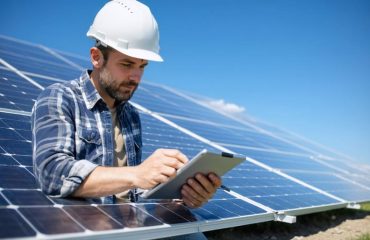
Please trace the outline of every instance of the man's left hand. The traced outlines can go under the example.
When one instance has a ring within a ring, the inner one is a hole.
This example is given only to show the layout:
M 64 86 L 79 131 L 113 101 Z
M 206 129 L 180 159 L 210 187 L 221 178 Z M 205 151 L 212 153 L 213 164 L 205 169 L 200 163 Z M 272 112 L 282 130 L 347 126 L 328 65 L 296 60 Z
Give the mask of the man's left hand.
M 212 198 L 214 194 L 221 185 L 221 181 L 220 177 L 213 173 L 206 175 L 199 173 L 193 178 L 189 178 L 186 184 L 184 184 L 181 190 L 182 198 L 185 205 L 191 208 L 197 208 L 201 206 L 205 203 L 211 198 Z

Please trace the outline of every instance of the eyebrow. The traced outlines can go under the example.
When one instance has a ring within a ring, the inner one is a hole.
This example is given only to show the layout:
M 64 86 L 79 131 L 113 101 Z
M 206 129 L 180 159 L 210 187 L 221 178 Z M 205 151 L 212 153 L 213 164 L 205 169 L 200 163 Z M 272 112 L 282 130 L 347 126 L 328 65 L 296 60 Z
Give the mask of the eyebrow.
M 119 62 L 123 62 L 131 64 L 137 64 L 137 63 L 129 59 L 123 59 L 119 60 Z M 147 66 L 148 65 L 148 61 L 144 63 L 139 66 Z M 143 58 L 141 61 L 142 62 L 144 62 Z

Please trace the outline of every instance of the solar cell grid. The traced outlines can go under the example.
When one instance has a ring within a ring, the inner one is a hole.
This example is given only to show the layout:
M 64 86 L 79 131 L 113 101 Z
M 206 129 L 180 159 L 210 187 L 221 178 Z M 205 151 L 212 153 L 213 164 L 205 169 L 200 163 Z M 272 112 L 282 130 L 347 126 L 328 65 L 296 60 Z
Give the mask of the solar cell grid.
M 14 209 L 0 208 L 0 238 L 12 238 L 29 237 L 33 237 L 37 234 Z
M 53 202 L 48 199 L 41 191 L 35 190 L 16 190 L 12 189 L 10 190 L 3 190 L 2 193 L 8 200 L 11 204 L 19 206 L 28 206 L 35 205 L 42 206 L 53 205 Z
M 297 144 L 304 147 L 310 150 L 311 154 L 317 155 L 321 155 L 329 157 L 338 158 L 344 158 L 341 155 L 317 143 L 315 143 L 303 137 L 298 135 L 269 124 L 260 122 L 253 122 L 252 124 L 256 125 L 274 134 Z M 246 119 L 245 119 L 245 121 L 250 121 Z
M 9 205 L 9 202 L 5 199 L 1 193 L 1 190 L 0 193 L 0 207 Z
M 58 64 L 65 64 L 64 62 L 57 58 L 53 56 L 48 52 L 44 50 L 38 45 L 15 39 L 6 36 L 0 35 L 0 52 L 1 56 L 5 56 L 9 54 L 16 55 L 19 60 L 19 61 L 28 60 L 27 57 L 32 57 L 33 59 L 40 60 L 45 60 L 57 63 Z
M 356 184 L 341 178 L 339 174 L 335 174 L 328 172 L 321 173 L 305 172 L 287 171 L 288 174 L 325 191 L 348 201 L 357 201 L 361 202 L 370 199 L 370 189 L 362 187 Z
M 342 176 L 346 178 L 354 181 L 355 182 L 367 187 L 367 189 L 370 189 L 370 180 L 368 176 L 370 175 L 370 174 L 365 175 L 361 174 L 362 175 L 354 174 L 339 174 Z
M 222 227 L 242 225 L 248 222 L 257 222 L 274 220 L 273 214 L 266 209 L 309 213 L 327 206 L 342 206 L 340 201 L 298 183 L 290 178 L 258 166 L 253 162 L 246 161 L 223 177 L 224 184 L 233 191 L 218 190 L 213 199 L 199 209 L 190 209 L 176 202 L 152 201 L 148 202 L 101 205 L 98 199 L 72 199 L 47 197 L 38 188 L 32 170 L 30 119 L 29 114 L 33 104 L 40 90 L 26 80 L 4 67 L 0 67 L 0 148 L 0 223 L 0 237 L 34 237 L 37 232 L 52 237 L 56 234 L 73 234 L 67 236 L 82 236 L 86 233 L 92 234 L 107 230 L 111 234 L 118 230 L 123 236 L 127 236 L 121 230 L 127 228 L 131 231 L 148 227 L 146 233 L 152 237 L 151 228 L 176 229 L 177 224 L 188 226 L 186 231 L 194 232 L 200 229 L 216 229 Z M 143 159 L 158 148 L 177 148 L 191 158 L 204 148 L 217 153 L 226 148 L 252 158 L 305 182 L 340 197 L 354 201 L 370 199 L 369 191 L 358 184 L 345 180 L 347 176 L 345 172 L 330 168 L 330 164 L 340 160 L 314 159 L 307 157 L 315 151 L 304 150 L 310 145 L 278 130 L 249 120 L 245 124 L 227 117 L 199 104 L 196 100 L 168 88 L 143 82 L 133 98 L 133 102 L 161 115 L 186 129 L 219 145 L 209 145 L 169 125 L 146 113 L 141 113 L 143 132 Z M 76 56 L 57 51 L 65 61 L 39 47 L 0 36 L 0 57 L 16 67 L 44 87 L 62 79 L 74 79 L 81 74 L 79 66 L 85 67 L 90 65 L 89 61 Z M 159 237 L 181 234 L 168 231 L 156 231 Z M 244 200 L 248 198 L 266 206 L 263 209 Z M 278 138 L 282 136 L 289 140 L 306 146 L 302 148 Z M 340 167 L 350 171 L 356 168 L 343 163 Z M 368 180 L 365 175 L 358 174 L 356 179 Z M 140 235 L 141 231 L 136 231 L 137 238 L 145 235 Z M 6 113 L 7 109 L 19 114 Z M 272 133 L 264 133 L 259 127 Z M 23 114 L 13 110 L 24 110 Z M 8 206 L 19 207 L 14 210 Z M 282 151 L 295 154 L 283 154 Z M 266 151 L 257 151 L 252 148 Z
M 102 210 L 118 222 L 122 224 L 126 228 L 135 228 L 155 226 L 162 225 L 162 223 L 158 220 L 152 216 L 148 214 L 142 209 L 142 205 L 139 204 L 135 206 L 128 204 L 120 204 L 116 205 L 101 205 L 97 207 Z
M 0 188 L 7 189 L 36 189 L 37 187 L 35 179 L 31 173 L 29 171 L 22 167 L 16 166 L 0 166 Z
M 274 173 L 266 170 L 251 163 L 246 161 L 239 165 L 224 176 L 223 180 L 225 185 L 232 190 L 240 194 L 271 208 L 275 210 L 293 209 L 338 203 L 338 201 L 329 197 L 324 196 L 321 194 L 299 184 Z
M 98 209 L 97 207 L 93 206 L 64 206 L 63 209 L 72 217 L 85 228 L 92 231 L 99 231 L 108 230 L 119 229 L 123 228 L 123 225 L 111 218 L 103 212 Z
M 0 146 L 0 165 L 7 165 L 5 166 L 12 165 L 17 165 L 19 164 L 12 156 L 8 155 L 6 155 L 5 151 L 2 150 Z
M 233 121 L 233 120 L 226 117 L 211 110 L 201 106 L 195 103 L 173 93 L 165 89 L 160 86 L 155 86 L 143 81 L 132 99 L 132 101 L 145 107 L 150 110 L 154 112 L 178 116 L 186 117 L 199 120 L 210 121 L 218 123 L 231 125 L 238 126 L 242 126 L 237 122 Z
M 0 50 L 1 58 L 18 69 L 27 72 L 36 73 L 52 77 L 55 77 L 63 79 L 71 79 L 78 74 L 79 70 L 67 64 L 63 61 L 45 51 L 40 47 L 22 43 L 18 43 L 11 40 L 5 39 L 0 36 Z
M 85 69 L 91 68 L 91 61 L 90 63 L 88 52 L 86 52 L 86 56 L 84 57 L 83 57 L 76 55 L 68 53 L 63 52 L 56 50 L 53 49 L 53 51 L 54 51 L 58 54 L 72 62 L 83 68 L 87 68 Z
M 83 232 L 84 230 L 80 225 L 73 220 L 60 208 L 50 206 L 52 207 L 23 207 L 19 208 L 20 213 L 24 215 L 27 219 L 40 233 L 45 234 L 61 234 Z
M 270 166 L 276 169 L 279 169 L 284 172 L 293 177 L 311 185 L 348 201 L 355 201 L 354 198 L 362 201 L 366 199 L 370 199 L 370 190 L 366 189 L 339 177 L 341 173 L 335 169 L 321 164 L 313 159 L 308 157 L 281 153 L 262 151 L 258 151 L 247 149 L 242 150 L 240 149 L 231 149 L 233 150 L 237 150 L 238 153 L 246 155 L 254 159 Z
M 365 178 L 370 175 L 370 170 L 369 166 L 363 163 L 356 162 L 352 160 L 340 158 L 326 158 L 318 156 L 317 155 L 314 159 L 325 165 L 327 165 L 337 170 L 342 173 L 349 174 L 354 177 L 356 177 L 356 175 L 361 176 L 365 176 Z M 368 177 L 367 180 L 370 180 Z
M 171 148 L 178 149 L 184 153 L 190 159 L 202 150 L 207 149 L 214 152 L 220 152 L 220 151 L 205 144 L 196 139 L 191 137 L 172 127 L 171 127 L 147 114 L 141 112 L 141 119 L 143 130 L 143 159 L 145 159 L 158 148 Z
M 13 144 L 9 144 L 9 140 L 0 140 L 0 146 L 2 146 L 3 150 L 5 150 L 8 154 L 27 155 L 31 155 L 32 150 L 31 146 L 31 142 L 27 140 L 12 140 L 11 143 Z
M 276 169 L 287 170 L 294 170 L 294 169 L 307 171 L 322 172 L 333 171 L 335 170 L 316 161 L 312 158 L 308 156 L 278 152 L 261 150 L 245 149 L 234 147 L 228 147 L 232 150 L 241 154 L 244 154 L 252 158 L 260 161 Z
M 40 92 L 41 91 L 24 79 L 12 72 L 0 68 L 0 103 L 2 108 L 6 108 L 27 111 L 31 111 L 33 105 L 37 97 Z
M 62 82 L 66 81 L 61 79 L 55 78 L 50 78 L 45 76 L 39 77 L 41 76 L 35 76 L 31 74 L 25 74 L 28 76 L 43 87 L 45 88 L 55 83 Z M 74 79 L 78 77 L 80 75 L 76 75 L 74 78 Z M 68 79 L 71 80 L 73 79 Z
M 216 143 L 231 149 L 233 145 L 237 146 L 241 146 L 247 148 L 254 148 L 270 150 L 276 150 L 297 153 L 306 154 L 308 153 L 292 145 L 253 129 L 247 127 L 241 126 L 229 125 L 231 126 L 224 125 L 220 125 L 210 122 L 196 122 L 177 118 L 169 116 L 165 117 L 185 128 L 191 130 L 191 131 Z

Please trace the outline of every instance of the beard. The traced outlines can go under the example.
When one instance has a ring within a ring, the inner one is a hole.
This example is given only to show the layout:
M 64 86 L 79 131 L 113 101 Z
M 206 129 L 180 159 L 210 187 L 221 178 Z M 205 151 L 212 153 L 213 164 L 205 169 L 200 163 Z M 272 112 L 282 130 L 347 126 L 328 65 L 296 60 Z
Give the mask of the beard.
M 111 73 L 105 68 L 103 68 L 99 76 L 99 81 L 100 85 L 111 98 L 115 99 L 115 105 L 118 105 L 123 102 L 127 102 L 132 97 L 138 86 L 136 82 L 132 80 L 128 80 L 124 82 L 119 81 L 113 77 Z

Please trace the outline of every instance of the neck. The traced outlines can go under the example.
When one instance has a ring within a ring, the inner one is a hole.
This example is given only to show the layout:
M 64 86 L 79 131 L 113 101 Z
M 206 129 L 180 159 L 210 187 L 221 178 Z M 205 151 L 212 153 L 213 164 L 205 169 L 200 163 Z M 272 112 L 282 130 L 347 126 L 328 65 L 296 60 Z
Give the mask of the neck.
M 99 79 L 100 81 L 100 73 L 97 69 L 93 69 L 93 70 L 90 75 L 90 79 L 94 86 L 97 91 L 109 108 L 111 109 L 115 107 L 115 99 L 114 99 L 108 95 L 104 88 L 101 85 Z

